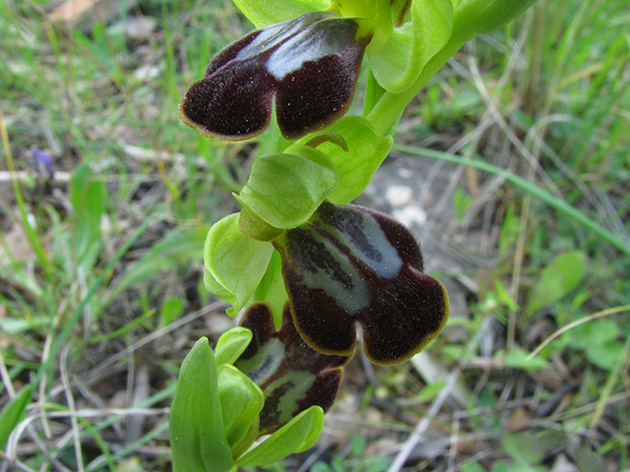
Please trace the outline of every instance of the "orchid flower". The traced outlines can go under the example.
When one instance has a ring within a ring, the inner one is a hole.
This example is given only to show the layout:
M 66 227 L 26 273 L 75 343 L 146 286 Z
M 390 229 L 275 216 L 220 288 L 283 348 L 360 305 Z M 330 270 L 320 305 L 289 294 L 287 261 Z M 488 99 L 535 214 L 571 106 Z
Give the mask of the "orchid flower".
M 267 128 L 272 114 L 272 103 L 275 99 L 278 124 L 283 135 L 290 140 L 327 126 L 346 112 L 353 98 L 366 41 L 357 39 L 357 24 L 351 20 L 337 17 L 331 13 L 311 13 L 252 32 L 219 52 L 208 66 L 205 77 L 190 88 L 180 106 L 180 115 L 183 121 L 203 134 L 230 140 L 246 139 L 259 134 Z

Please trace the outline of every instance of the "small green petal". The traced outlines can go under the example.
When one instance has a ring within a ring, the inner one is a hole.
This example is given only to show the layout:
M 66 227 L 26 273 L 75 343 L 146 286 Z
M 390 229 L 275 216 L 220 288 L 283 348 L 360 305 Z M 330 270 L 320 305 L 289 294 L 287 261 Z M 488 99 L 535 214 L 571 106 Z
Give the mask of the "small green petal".
M 247 347 L 252 339 L 252 334 L 249 329 L 241 327 L 235 327 L 222 334 L 217 343 L 215 350 L 215 357 L 217 366 L 228 364 L 230 365 L 234 363 Z
M 223 365 L 218 368 L 219 395 L 225 434 L 229 445 L 232 451 L 240 446 L 243 440 L 247 438 L 251 428 L 258 423 L 258 416 L 264 405 L 264 395 L 260 388 L 238 369 L 230 365 Z

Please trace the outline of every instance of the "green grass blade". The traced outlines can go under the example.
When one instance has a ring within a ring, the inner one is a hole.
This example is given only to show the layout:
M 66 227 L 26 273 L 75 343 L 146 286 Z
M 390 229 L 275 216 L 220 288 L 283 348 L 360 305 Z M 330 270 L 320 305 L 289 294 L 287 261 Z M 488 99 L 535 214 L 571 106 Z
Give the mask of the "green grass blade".
M 123 256 L 133 244 L 142 234 L 154 219 L 147 218 L 118 251 L 105 267 L 98 278 L 92 283 L 82 301 L 76 308 L 71 318 L 65 323 L 62 331 L 52 344 L 46 362 L 41 365 L 34 380 L 33 385 L 38 386 L 44 374 L 52 369 L 57 353 L 80 318 L 85 307 L 96 292 L 101 286 L 113 267 Z
M 0 450 L 5 450 L 6 444 L 10 434 L 20 421 L 25 417 L 26 411 L 26 407 L 30 401 L 33 389 L 31 385 L 23 387 L 22 391 L 7 403 L 0 413 Z

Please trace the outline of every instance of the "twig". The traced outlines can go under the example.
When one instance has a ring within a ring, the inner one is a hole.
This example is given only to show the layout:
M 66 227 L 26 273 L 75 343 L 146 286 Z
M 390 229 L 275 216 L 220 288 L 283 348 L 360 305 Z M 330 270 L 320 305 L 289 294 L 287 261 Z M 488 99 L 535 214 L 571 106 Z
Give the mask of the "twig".
M 30 468 L 18 460 L 11 457 L 0 448 L 0 464 L 3 464 L 2 471 L 7 470 L 4 466 L 11 466 L 15 467 L 20 470 L 26 472 L 36 472 L 35 470 Z
M 25 171 L 17 171 L 13 172 L 7 171 L 0 171 L 0 184 L 12 183 L 13 178 L 20 183 L 27 182 L 35 179 L 36 177 L 33 172 Z M 66 184 L 70 181 L 71 173 L 63 171 L 55 171 L 53 178 L 49 181 L 53 185 L 61 185 Z
M 6 368 L 2 354 L 0 350 L 0 376 L 10 399 L 11 398 L 12 400 L 15 396 L 15 392 L 13 388 L 12 381 L 9 373 Z
M 459 375 L 459 371 L 455 370 L 450 373 L 445 385 L 438 395 L 432 403 L 426 416 L 420 421 L 395 458 L 394 461 L 387 472 L 397 472 L 403 467 L 405 462 L 415 447 L 430 424 L 432 420 L 440 410 L 455 386 Z
M 67 369 L 67 359 L 69 351 L 72 347 L 72 343 L 67 343 L 61 351 L 60 366 L 61 379 L 64 389 L 69 411 L 73 413 L 76 409 Z M 75 457 L 77 461 L 78 472 L 83 472 L 84 470 L 83 457 L 80 436 L 79 425 L 76 416 L 71 416 L 70 419 L 74 443 Z
M 175 321 L 164 328 L 153 332 L 104 361 L 93 369 L 91 377 L 99 376 L 105 368 L 111 365 L 145 345 L 184 325 L 202 316 L 206 315 L 219 308 L 225 306 L 225 302 L 221 301 L 217 301 L 210 304 Z

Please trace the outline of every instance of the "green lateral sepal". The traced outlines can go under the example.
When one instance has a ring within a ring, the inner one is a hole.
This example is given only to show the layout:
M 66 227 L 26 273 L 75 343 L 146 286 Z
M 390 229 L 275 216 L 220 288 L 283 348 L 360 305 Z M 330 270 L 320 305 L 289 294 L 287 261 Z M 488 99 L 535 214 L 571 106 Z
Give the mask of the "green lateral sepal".
M 204 280 L 207 290 L 234 305 L 226 311 L 232 317 L 237 315 L 240 310 L 252 297 L 257 287 L 264 275 L 273 250 L 270 244 L 252 239 L 241 232 L 238 225 L 239 214 L 235 213 L 224 218 L 213 225 L 208 233 L 204 246 L 204 261 L 205 267 Z

